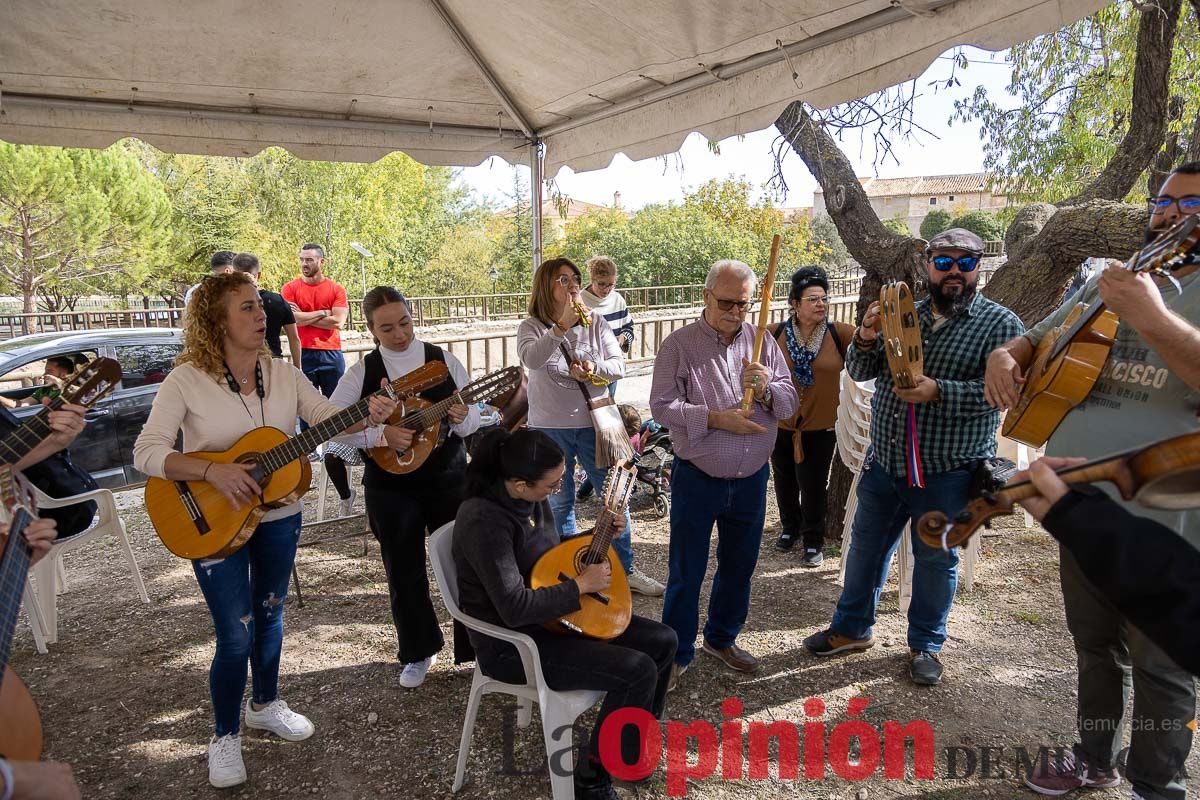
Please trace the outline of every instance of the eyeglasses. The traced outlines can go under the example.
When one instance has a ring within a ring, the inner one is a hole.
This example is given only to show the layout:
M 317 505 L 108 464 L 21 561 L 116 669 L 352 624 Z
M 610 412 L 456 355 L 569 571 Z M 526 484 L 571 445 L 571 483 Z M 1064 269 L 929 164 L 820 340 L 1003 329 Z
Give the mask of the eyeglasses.
M 1147 197 L 1147 203 L 1152 213 L 1165 213 L 1173 204 L 1177 206 L 1180 212 L 1187 215 L 1200 213 L 1200 196 L 1192 195 L 1176 198 L 1165 195 Z
M 812 305 L 828 305 L 829 301 L 827 296 L 813 296 L 815 297 L 800 298 L 800 301 Z
M 743 301 L 722 299 L 714 297 L 718 307 L 721 311 L 729 311 L 736 308 L 739 313 L 746 313 L 754 302 L 749 300 Z
M 947 272 L 956 264 L 961 272 L 971 272 L 977 267 L 980 261 L 980 257 L 975 255 L 966 255 L 956 258 L 946 255 L 932 257 L 931 262 L 936 270 L 943 272 Z
M 557 283 L 565 287 L 574 286 L 580 286 L 581 282 L 578 277 L 565 275 L 560 275 L 555 279 Z

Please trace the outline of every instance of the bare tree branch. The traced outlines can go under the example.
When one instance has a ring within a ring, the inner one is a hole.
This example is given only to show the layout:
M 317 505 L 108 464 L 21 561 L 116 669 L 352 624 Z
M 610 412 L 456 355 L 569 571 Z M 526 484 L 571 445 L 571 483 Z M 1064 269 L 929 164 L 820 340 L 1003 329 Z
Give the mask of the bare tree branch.
M 1081 204 L 1094 199 L 1120 200 L 1128 194 L 1134 184 L 1162 146 L 1166 131 L 1169 93 L 1168 85 L 1174 42 L 1183 0 L 1154 0 L 1140 5 L 1142 16 L 1139 25 L 1131 107 L 1128 128 L 1113 157 L 1097 177 L 1078 194 L 1062 202 L 1061 206 Z

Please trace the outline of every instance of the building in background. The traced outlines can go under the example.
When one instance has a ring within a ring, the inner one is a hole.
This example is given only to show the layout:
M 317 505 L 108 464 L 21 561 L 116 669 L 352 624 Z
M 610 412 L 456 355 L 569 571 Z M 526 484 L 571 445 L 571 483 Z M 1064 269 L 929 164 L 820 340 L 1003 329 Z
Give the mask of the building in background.
M 1007 206 L 1007 198 L 1002 194 L 994 194 L 989 187 L 991 173 L 980 172 L 963 174 L 895 178 L 882 178 L 864 177 L 859 178 L 873 208 L 882 222 L 898 217 L 904 220 L 913 236 L 919 236 L 920 225 L 929 212 L 936 209 L 948 210 L 954 216 L 968 211 L 981 210 L 995 213 Z M 814 193 L 812 213 L 827 216 L 823 192 L 818 188 Z

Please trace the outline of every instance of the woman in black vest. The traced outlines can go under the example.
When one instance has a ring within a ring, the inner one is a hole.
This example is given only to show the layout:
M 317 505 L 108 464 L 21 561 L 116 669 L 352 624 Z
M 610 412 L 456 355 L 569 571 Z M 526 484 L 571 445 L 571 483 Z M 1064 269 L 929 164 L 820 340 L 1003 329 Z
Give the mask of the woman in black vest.
M 430 596 L 426 575 L 425 536 L 455 518 L 461 499 L 467 460 L 462 440 L 480 427 L 479 409 L 457 403 L 448 409 L 449 432 L 445 440 L 417 470 L 400 476 L 381 469 L 369 457 L 365 459 L 364 478 L 366 512 L 373 535 L 378 539 L 389 586 L 392 614 L 398 637 L 398 657 L 403 666 L 398 682 L 406 689 L 420 686 L 444 643 Z M 394 380 L 434 360 L 445 362 L 451 378 L 418 396 L 433 402 L 443 400 L 470 381 L 464 368 L 455 355 L 416 339 L 409 307 L 403 295 L 392 287 L 378 286 L 367 293 L 362 304 L 367 327 L 379 346 L 345 372 L 330 400 L 336 405 L 348 407 L 379 388 L 384 381 Z M 339 438 L 344 443 L 366 448 L 384 445 L 403 450 L 411 444 L 414 432 L 390 425 Z

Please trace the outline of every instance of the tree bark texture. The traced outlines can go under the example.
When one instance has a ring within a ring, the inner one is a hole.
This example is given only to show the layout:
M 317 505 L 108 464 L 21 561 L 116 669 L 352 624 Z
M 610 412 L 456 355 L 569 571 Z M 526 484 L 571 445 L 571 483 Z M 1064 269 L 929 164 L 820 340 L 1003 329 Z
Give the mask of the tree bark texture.
M 1107 257 L 1125 260 L 1143 245 L 1147 216 L 1142 207 L 1103 200 L 1094 200 L 1083 205 L 1059 208 L 1039 227 L 1036 218 L 1030 226 L 1034 232 L 1009 245 L 1009 260 L 994 275 L 983 291 L 985 295 L 1013 310 L 1027 326 L 1035 324 L 1061 303 L 1063 291 L 1079 264 L 1089 257 Z M 1013 225 L 1017 226 L 1023 216 L 1035 218 L 1053 205 L 1037 204 L 1022 209 Z
M 775 126 L 821 185 L 827 210 L 849 252 L 865 271 L 856 317 L 860 320 L 868 304 L 878 298 L 880 285 L 889 280 L 903 280 L 912 287 L 925 281 L 921 255 L 925 244 L 923 240 L 900 236 L 888 230 L 879 219 L 855 173 L 853 166 L 820 121 L 813 118 L 801 101 L 790 104 L 776 121 Z

